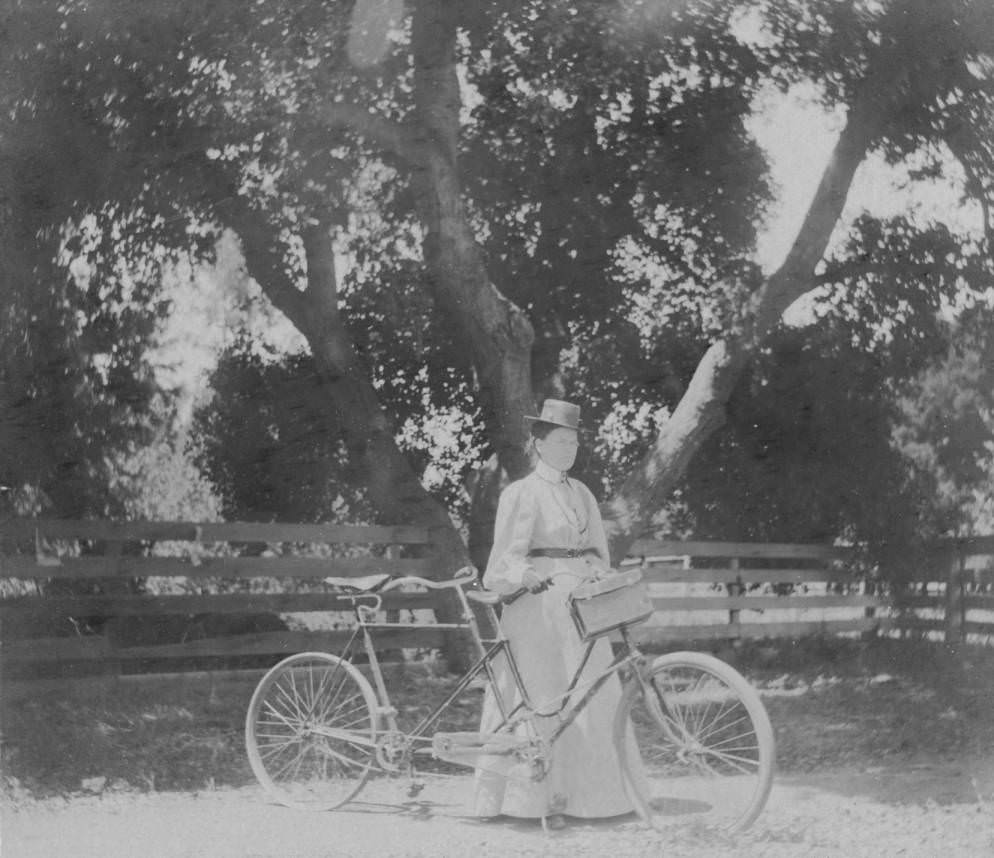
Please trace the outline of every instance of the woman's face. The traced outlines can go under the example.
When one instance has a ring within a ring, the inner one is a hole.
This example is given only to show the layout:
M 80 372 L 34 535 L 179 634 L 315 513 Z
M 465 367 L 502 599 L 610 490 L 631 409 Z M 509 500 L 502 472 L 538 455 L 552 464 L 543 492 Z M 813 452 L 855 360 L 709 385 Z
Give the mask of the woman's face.
M 539 457 L 549 466 L 563 472 L 568 471 L 574 464 L 578 449 L 578 434 L 576 430 L 563 427 L 558 427 L 543 438 L 536 438 L 535 445 Z

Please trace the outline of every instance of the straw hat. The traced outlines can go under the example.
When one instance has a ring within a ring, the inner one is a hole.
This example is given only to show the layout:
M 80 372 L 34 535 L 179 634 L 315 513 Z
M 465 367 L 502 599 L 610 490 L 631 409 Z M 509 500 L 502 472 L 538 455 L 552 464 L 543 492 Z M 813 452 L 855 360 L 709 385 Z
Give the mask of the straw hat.
M 568 402 L 556 399 L 546 399 L 543 404 L 540 416 L 526 416 L 524 420 L 550 424 L 575 430 L 579 430 L 580 406 Z

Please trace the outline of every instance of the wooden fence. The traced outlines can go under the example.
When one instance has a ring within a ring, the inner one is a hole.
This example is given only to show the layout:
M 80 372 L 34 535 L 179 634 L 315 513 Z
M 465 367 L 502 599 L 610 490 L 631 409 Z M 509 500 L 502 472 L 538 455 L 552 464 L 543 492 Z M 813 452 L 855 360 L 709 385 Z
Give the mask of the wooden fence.
M 294 651 L 339 648 L 347 637 L 348 601 L 322 579 L 380 573 L 431 577 L 433 560 L 428 532 L 417 528 L 295 524 L 50 521 L 20 519 L 0 522 L 0 663 L 5 679 L 198 668 L 206 664 L 267 663 Z M 994 537 L 937 545 L 927 565 L 902 592 L 888 592 L 859 572 L 850 549 L 818 545 L 638 541 L 623 565 L 642 564 L 657 614 L 637 632 L 642 641 L 665 642 L 753 638 L 799 637 L 812 634 L 937 634 L 949 641 L 994 636 L 994 597 L 989 579 Z M 445 631 L 397 628 L 379 638 L 388 649 L 440 647 Z M 384 598 L 386 611 L 433 610 L 436 595 L 423 592 L 392 592 Z
M 994 643 L 994 536 L 941 540 L 930 547 L 923 560 L 907 570 L 901 585 L 890 585 L 876 579 L 872 571 L 861 568 L 854 551 L 843 546 L 701 542 L 637 542 L 627 563 L 639 562 L 644 566 L 657 614 L 638 633 L 643 640 L 655 641 L 795 637 L 816 634 L 848 634 L 926 637 L 951 643 Z
M 894 626 L 904 635 L 913 635 L 942 640 L 949 644 L 959 644 L 963 642 L 994 643 L 994 535 L 944 540 L 931 547 L 925 563 L 909 572 L 906 586 L 891 593 L 891 610 L 894 615 Z
M 421 528 L 291 524 L 20 520 L 0 521 L 0 582 L 6 597 L 0 600 L 4 678 L 24 678 L 86 673 L 95 669 L 130 672 L 170 666 L 186 670 L 213 659 L 231 662 L 282 656 L 299 650 L 340 648 L 346 639 L 349 602 L 323 578 L 379 574 L 431 576 L 433 563 L 428 533 Z M 440 646 L 442 631 L 396 629 L 385 632 L 380 640 L 391 649 Z M 434 609 L 437 597 L 430 593 L 394 591 L 384 596 L 385 610 Z M 313 628 L 302 622 L 284 623 L 282 617 L 340 611 L 338 627 Z
M 851 549 L 823 545 L 702 542 L 663 542 L 638 541 L 624 564 L 641 563 L 657 614 L 637 631 L 641 640 L 662 641 L 788 637 L 800 637 L 813 634 L 876 633 L 888 624 L 877 612 L 889 604 L 853 567 Z

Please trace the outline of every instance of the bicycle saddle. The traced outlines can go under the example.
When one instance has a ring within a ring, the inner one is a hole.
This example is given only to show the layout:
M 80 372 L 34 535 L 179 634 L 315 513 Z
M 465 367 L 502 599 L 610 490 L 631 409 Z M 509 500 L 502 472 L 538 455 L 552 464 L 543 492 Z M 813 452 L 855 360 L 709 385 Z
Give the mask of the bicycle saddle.
M 344 578 L 342 577 L 327 577 L 323 579 L 325 583 L 344 589 L 365 593 L 373 592 L 381 588 L 392 576 L 386 573 L 381 573 L 364 576 Z

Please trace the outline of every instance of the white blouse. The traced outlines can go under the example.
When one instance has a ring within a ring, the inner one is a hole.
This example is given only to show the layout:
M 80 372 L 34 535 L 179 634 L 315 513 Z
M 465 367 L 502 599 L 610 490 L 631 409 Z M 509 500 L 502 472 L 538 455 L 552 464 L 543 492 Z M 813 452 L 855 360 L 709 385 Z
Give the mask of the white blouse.
M 534 471 L 529 475 L 507 486 L 501 494 L 496 517 L 494 539 L 483 581 L 485 588 L 507 593 L 520 587 L 524 571 L 533 568 L 533 559 L 527 556 L 530 550 L 540 548 L 594 549 L 600 559 L 600 563 L 591 557 L 595 565 L 607 568 L 609 564 L 608 546 L 600 513 L 593 495 L 585 485 L 539 460 Z

